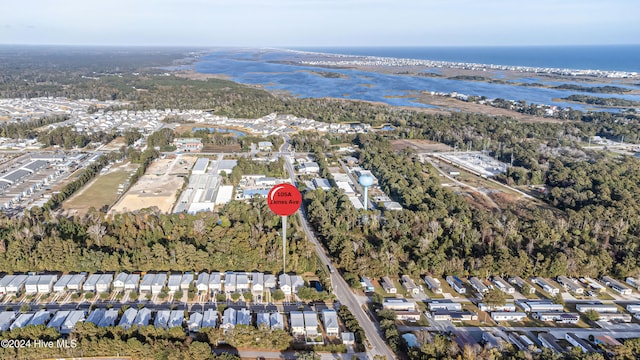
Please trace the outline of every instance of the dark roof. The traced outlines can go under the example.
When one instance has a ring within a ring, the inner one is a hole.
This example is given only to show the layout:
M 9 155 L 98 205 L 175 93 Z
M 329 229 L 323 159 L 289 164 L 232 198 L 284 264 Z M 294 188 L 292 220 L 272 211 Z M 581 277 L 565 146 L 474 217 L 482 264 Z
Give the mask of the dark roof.
M 1 179 L 11 182 L 12 184 L 18 181 L 31 174 L 32 173 L 26 170 L 19 169 L 19 170 L 14 171 L 2 177 L 4 178 Z
M 36 160 L 22 167 L 24 169 L 30 170 L 34 172 L 46 166 L 47 166 L 48 162 L 43 160 Z

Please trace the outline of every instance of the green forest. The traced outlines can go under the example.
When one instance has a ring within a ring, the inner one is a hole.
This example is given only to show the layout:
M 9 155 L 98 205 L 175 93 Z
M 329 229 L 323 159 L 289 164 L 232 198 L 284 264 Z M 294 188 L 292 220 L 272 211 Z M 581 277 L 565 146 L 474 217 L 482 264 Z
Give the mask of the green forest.
M 404 211 L 371 214 L 367 223 L 361 221 L 362 213 L 355 210 L 346 196 L 338 190 L 306 192 L 305 199 L 310 219 L 327 248 L 355 287 L 361 274 L 376 277 L 408 273 L 417 277 L 426 273 L 437 275 L 472 275 L 486 277 L 491 275 L 594 276 L 613 274 L 619 277 L 638 274 L 640 266 L 637 259 L 640 255 L 637 211 L 638 197 L 637 185 L 640 181 L 640 162 L 626 156 L 613 161 L 580 161 L 573 163 L 552 159 L 548 170 L 541 174 L 541 181 L 550 188 L 546 200 L 559 210 L 532 204 L 517 203 L 499 210 L 476 209 L 462 197 L 441 186 L 433 168 L 419 162 L 411 153 L 400 153 L 393 151 L 388 140 L 359 135 L 353 142 L 361 147 L 358 155 L 362 165 L 371 170 L 379 180 L 382 190 L 403 205 Z
M 70 218 L 52 216 L 50 212 L 27 211 L 26 216 L 19 219 L 0 218 L 0 270 L 9 273 L 35 271 L 89 272 L 104 271 L 154 271 L 252 270 L 276 273 L 282 269 L 282 242 L 278 232 L 281 227 L 280 217 L 274 216 L 263 200 L 252 203 L 232 202 L 222 209 L 220 216 L 211 213 L 187 214 L 161 214 L 153 210 L 122 214 L 104 218 L 102 213 L 92 211 L 84 218 Z M 297 231 L 292 220 L 289 230 L 287 264 L 289 269 L 296 272 L 315 271 L 317 266 L 314 251 Z

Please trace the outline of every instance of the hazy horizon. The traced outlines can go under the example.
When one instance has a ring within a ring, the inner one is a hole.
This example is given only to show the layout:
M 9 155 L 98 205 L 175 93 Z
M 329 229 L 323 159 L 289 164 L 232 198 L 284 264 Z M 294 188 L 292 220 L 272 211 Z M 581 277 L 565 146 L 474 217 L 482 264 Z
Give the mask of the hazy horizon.
M 6 2 L 0 15 L 0 44 L 9 45 L 192 47 L 348 47 L 397 46 L 401 47 L 546 46 L 621 45 L 640 45 L 640 24 L 636 20 L 640 3 L 633 0 L 617 0 L 606 2 L 591 0 L 570 0 L 560 3 L 552 0 L 526 1 L 513 6 L 512 1 L 502 0 L 474 1 L 470 0 L 414 2 L 407 0 L 391 1 L 375 0 L 276 0 L 269 2 L 250 0 L 227 1 L 223 0 L 158 0 L 151 3 L 140 0 L 115 0 L 107 4 L 74 0 L 60 0 L 53 6 L 47 0 L 31 0 L 20 2 Z

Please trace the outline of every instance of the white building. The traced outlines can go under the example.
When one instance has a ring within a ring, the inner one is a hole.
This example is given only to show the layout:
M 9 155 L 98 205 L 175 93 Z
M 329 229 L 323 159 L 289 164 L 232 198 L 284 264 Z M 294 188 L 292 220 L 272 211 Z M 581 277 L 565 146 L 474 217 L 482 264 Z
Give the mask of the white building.
M 403 286 L 409 294 L 415 294 L 413 295 L 419 294 L 420 290 L 419 288 L 411 278 L 407 275 L 402 275 L 401 277 L 401 281 Z
M 128 275 L 126 280 L 124 284 L 124 289 L 126 290 L 133 291 L 137 290 L 140 282 L 140 274 L 132 274 Z
M 182 279 L 182 275 L 180 274 L 170 274 L 167 286 L 169 293 L 174 293 L 179 290 L 180 290 L 180 284 Z
M 433 293 L 437 294 L 441 294 L 442 292 L 441 284 L 440 280 L 437 279 L 430 276 L 426 276 L 425 275 L 424 280 L 427 286 Z
M 56 292 L 63 292 L 67 289 L 67 285 L 69 282 L 73 277 L 73 275 L 67 274 L 61 276 L 59 280 L 53 285 L 53 291 Z
M 157 274 L 156 274 L 151 285 L 151 290 L 152 294 L 158 294 L 161 292 L 165 285 L 167 280 L 167 274 L 165 273 L 159 273 Z
M 560 290 L 556 287 L 554 286 L 546 280 L 540 277 L 535 277 L 531 280 L 536 284 L 539 285 L 544 291 L 551 295 L 555 295 L 559 294 Z
M 151 292 L 151 286 L 153 283 L 156 274 L 148 273 L 143 277 L 139 287 L 141 292 Z
M 120 272 L 122 273 L 117 274 L 115 279 L 113 282 L 113 286 L 114 290 L 124 290 L 125 283 L 129 275 L 124 272 Z
M 201 294 L 205 294 L 209 292 L 209 274 L 205 272 L 203 272 L 198 275 L 196 283 L 196 287 L 197 291 Z
M 527 317 L 526 313 L 522 312 L 501 312 L 495 311 L 491 313 L 491 318 L 495 321 L 521 321 Z
M 333 310 L 328 309 L 322 311 L 323 325 L 325 329 L 327 336 L 339 336 L 339 329 L 337 313 Z
M 298 311 L 292 311 L 290 314 L 290 330 L 293 336 L 299 335 L 304 335 L 305 333 L 305 326 L 303 313 Z
M 516 289 L 512 286 L 506 281 L 500 277 L 498 276 L 494 276 L 493 278 L 493 282 L 499 290 L 503 291 L 507 294 L 514 294 Z
M 307 336 L 311 336 L 311 337 L 319 335 L 318 334 L 318 324 L 317 315 L 315 312 L 311 311 L 304 311 L 303 313 L 305 328 L 305 332 Z

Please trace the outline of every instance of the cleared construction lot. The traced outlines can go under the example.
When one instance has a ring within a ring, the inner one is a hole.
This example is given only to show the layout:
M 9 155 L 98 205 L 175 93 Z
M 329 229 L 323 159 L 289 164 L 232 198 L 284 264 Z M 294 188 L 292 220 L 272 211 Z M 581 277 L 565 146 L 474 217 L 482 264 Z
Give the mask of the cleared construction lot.
M 180 155 L 174 158 L 159 159 L 150 164 L 146 172 L 122 197 L 111 210 L 111 212 L 126 212 L 138 210 L 151 207 L 157 207 L 162 213 L 169 213 L 173 207 L 176 200 L 178 191 L 182 188 L 184 182 L 184 178 L 189 172 L 196 160 L 195 156 L 184 156 Z
M 140 165 L 127 163 L 109 168 L 109 170 L 99 175 L 86 186 L 81 189 L 74 195 L 62 204 L 62 208 L 70 215 L 77 215 L 82 216 L 92 207 L 98 210 L 105 206 L 109 207 L 115 203 L 120 195 L 119 193 L 119 185 L 125 183 Z

